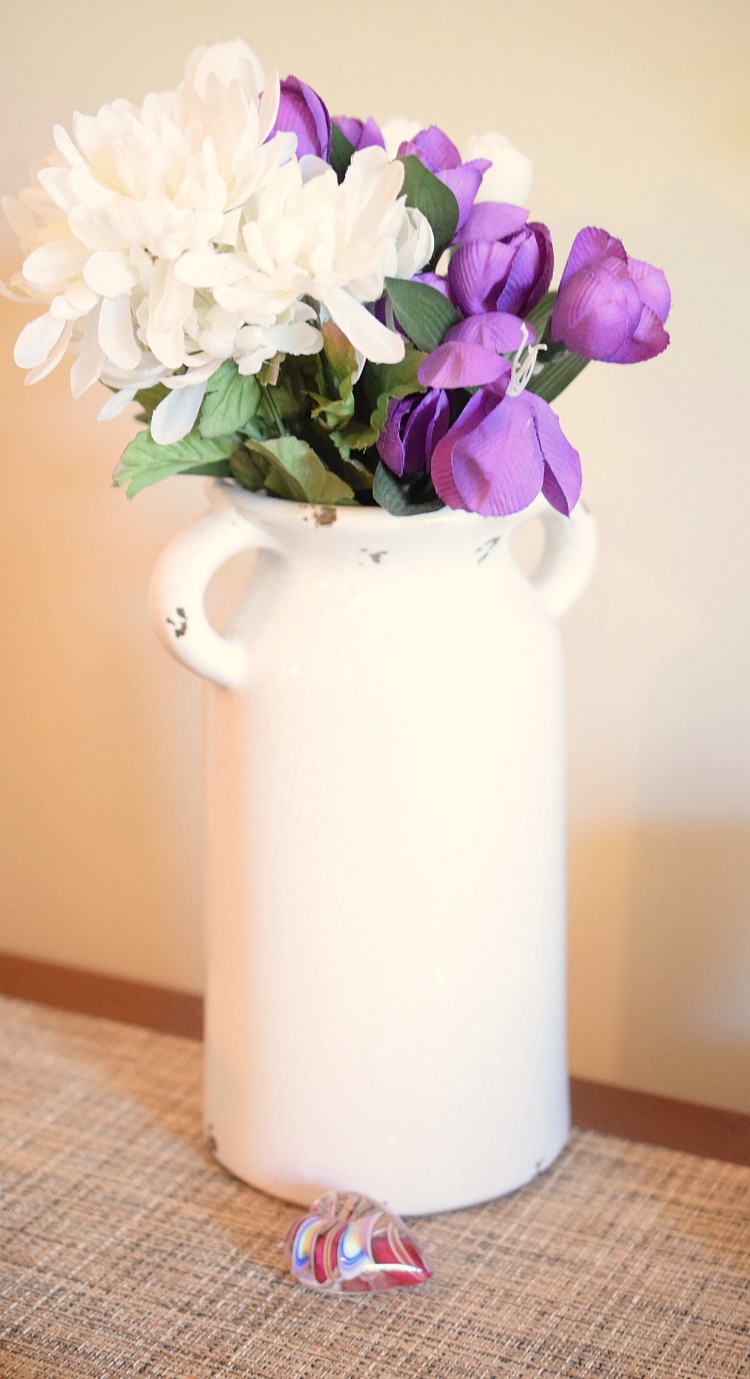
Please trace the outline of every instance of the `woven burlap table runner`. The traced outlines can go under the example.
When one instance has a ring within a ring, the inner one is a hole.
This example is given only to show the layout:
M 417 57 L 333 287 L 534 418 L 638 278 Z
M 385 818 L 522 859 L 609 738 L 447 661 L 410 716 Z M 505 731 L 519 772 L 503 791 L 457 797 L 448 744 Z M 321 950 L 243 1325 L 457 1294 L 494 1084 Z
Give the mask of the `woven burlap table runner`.
M 85 1379 L 142 1375 L 167 1378 L 350 1379 L 514 1379 L 518 1376 L 605 1376 L 609 1379 L 731 1379 L 750 1375 L 750 1170 L 577 1131 L 557 1165 L 524 1190 L 483 1207 L 414 1221 L 415 1234 L 430 1254 L 435 1277 L 419 1290 L 365 1298 L 324 1297 L 306 1291 L 281 1269 L 280 1243 L 297 1209 L 250 1190 L 217 1167 L 200 1139 L 200 1046 L 174 1037 L 5 999 L 0 1000 L 0 1374 L 17 1379 Z

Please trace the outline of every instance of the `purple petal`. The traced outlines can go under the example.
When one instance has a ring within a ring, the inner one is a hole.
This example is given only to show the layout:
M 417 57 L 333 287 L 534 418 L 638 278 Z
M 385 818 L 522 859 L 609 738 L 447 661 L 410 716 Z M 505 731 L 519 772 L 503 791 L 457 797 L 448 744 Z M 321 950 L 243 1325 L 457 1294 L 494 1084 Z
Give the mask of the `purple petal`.
M 417 134 L 411 142 L 412 148 L 431 171 L 436 172 L 461 166 L 461 157 L 459 149 L 438 126 L 433 125 Z
M 627 263 L 627 255 L 621 242 L 604 230 L 593 227 L 586 227 L 576 235 L 560 282 L 560 290 L 570 277 L 581 269 L 596 266 L 603 258 L 615 257 Z
M 382 460 L 399 477 L 404 473 L 405 453 L 401 432 L 401 424 L 413 402 L 413 398 L 408 397 L 401 399 L 393 399 L 389 401 L 386 423 L 377 440 L 376 447 Z
M 282 80 L 279 107 L 273 133 L 281 131 L 294 133 L 297 137 L 297 157 L 300 158 L 307 154 L 318 156 L 327 161 L 330 157 L 331 123 L 327 108 L 314 90 L 293 75 Z
M 432 287 L 441 293 L 444 297 L 449 298 L 449 288 L 447 278 L 434 273 L 429 272 L 415 275 L 413 281 L 425 284 Z
M 478 171 L 482 177 L 492 166 L 492 160 L 484 158 L 475 158 L 464 163 L 463 166 Z
M 525 395 L 504 399 L 493 409 L 482 423 L 457 442 L 453 450 L 452 467 L 455 484 L 469 510 L 487 515 L 507 515 L 525 509 L 541 491 L 545 469 L 533 412 Z
M 559 292 L 551 318 L 551 334 L 553 339 L 560 340 L 571 350 L 586 358 L 608 361 L 616 359 L 625 346 L 629 334 L 630 298 L 626 285 L 614 273 L 598 268 L 586 268 L 577 272 Z
M 438 400 L 428 427 L 425 445 L 425 451 L 428 461 L 428 468 L 431 467 L 431 462 L 434 451 L 449 429 L 451 409 L 447 394 L 443 391 L 438 391 L 437 396 Z
M 551 280 L 553 268 L 553 256 L 550 236 L 546 227 L 534 224 L 527 227 L 527 232 L 517 237 L 517 244 L 508 276 L 497 297 L 496 305 L 499 310 L 520 314 L 530 311 L 545 293 Z
M 368 118 L 366 122 L 351 117 L 335 116 L 333 122 L 356 150 L 374 146 L 385 147 L 385 141 L 379 126 L 372 118 Z
M 661 353 L 669 345 L 670 337 L 656 313 L 647 306 L 643 306 L 640 318 L 635 330 L 625 343 L 624 347 L 608 362 L 621 363 L 643 362 Z
M 524 343 L 523 328 L 524 322 L 512 313 L 497 311 L 470 316 L 448 329 L 445 336 L 445 343 L 457 341 L 467 344 L 480 345 L 487 349 L 494 349 L 499 355 L 517 350 Z M 528 343 L 533 343 L 536 335 L 530 326 L 526 326 Z
M 482 173 L 465 165 L 461 167 L 442 170 L 437 173 L 438 178 L 454 195 L 458 204 L 459 211 L 458 228 L 462 226 L 473 206 L 475 198 L 481 184 Z
M 660 270 L 645 262 L 630 258 L 627 261 L 630 275 L 636 285 L 641 302 L 655 313 L 662 324 L 666 323 L 671 304 L 671 293 L 665 274 Z
M 510 367 L 508 361 L 503 359 L 494 349 L 485 349 L 481 345 L 453 342 L 442 344 L 432 351 L 419 369 L 419 381 L 422 386 L 436 388 L 456 388 L 480 386 L 500 378 Z
M 513 247 L 499 242 L 474 241 L 460 246 L 451 257 L 448 272 L 450 289 L 461 310 L 467 315 L 476 315 L 494 308 L 496 304 L 497 286 L 503 282 L 511 265 L 515 251 Z
M 497 202 L 482 202 L 474 205 L 456 238 L 456 242 L 464 244 L 477 240 L 485 240 L 492 241 L 505 239 L 523 229 L 528 218 L 528 212 L 519 207 Z
M 529 393 L 527 399 L 533 413 L 537 436 L 544 461 L 544 476 L 542 492 L 553 507 L 568 517 L 579 499 L 581 488 L 581 466 L 579 454 L 569 443 L 562 432 L 558 417 L 544 400 Z
M 461 438 L 467 435 L 498 405 L 497 399 L 483 390 L 474 394 L 456 422 L 437 445 L 432 456 L 431 474 L 437 494 L 450 508 L 467 509 L 467 505 L 459 492 L 453 475 L 452 462 L 454 448 Z
M 444 391 L 431 391 L 421 398 L 411 412 L 403 432 L 403 441 L 405 460 L 403 473 L 417 473 L 429 468 L 429 462 L 436 444 L 442 439 L 448 429 L 450 418 L 450 405 Z

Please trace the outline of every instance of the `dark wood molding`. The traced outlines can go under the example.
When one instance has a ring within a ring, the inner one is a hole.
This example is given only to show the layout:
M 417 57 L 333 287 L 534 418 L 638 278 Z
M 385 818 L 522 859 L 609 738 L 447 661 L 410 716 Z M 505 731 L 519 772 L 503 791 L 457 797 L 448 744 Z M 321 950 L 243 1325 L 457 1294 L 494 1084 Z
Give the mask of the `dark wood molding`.
M 571 1082 L 573 1121 L 579 1128 L 731 1162 L 750 1166 L 750 1115 L 572 1077 Z M 201 1038 L 203 1001 L 199 995 L 0 952 L 0 993 L 95 1017 L 104 1017 L 194 1039 Z
M 750 1116 L 739 1112 L 674 1099 L 637 1090 L 604 1084 L 574 1077 L 570 1080 L 573 1120 L 579 1128 L 743 1165 L 750 1166 Z
M 202 1035 L 202 996 L 159 986 L 0 952 L 0 993 L 83 1014 L 144 1026 L 158 1031 L 199 1039 Z

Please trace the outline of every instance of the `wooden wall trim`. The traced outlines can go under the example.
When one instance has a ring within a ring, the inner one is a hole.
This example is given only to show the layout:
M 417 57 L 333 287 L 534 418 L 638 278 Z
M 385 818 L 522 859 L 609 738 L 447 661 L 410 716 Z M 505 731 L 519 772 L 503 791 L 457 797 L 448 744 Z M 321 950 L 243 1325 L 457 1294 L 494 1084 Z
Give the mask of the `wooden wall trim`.
M 750 1116 L 573 1077 L 571 1083 L 573 1121 L 579 1128 L 750 1166 Z M 202 1037 L 203 997 L 194 994 L 0 952 L 0 993 L 95 1017 L 104 1017 L 194 1039 Z
M 203 1005 L 202 996 L 159 986 L 0 952 L 0 993 L 91 1016 L 108 1018 L 198 1040 L 202 1037 Z

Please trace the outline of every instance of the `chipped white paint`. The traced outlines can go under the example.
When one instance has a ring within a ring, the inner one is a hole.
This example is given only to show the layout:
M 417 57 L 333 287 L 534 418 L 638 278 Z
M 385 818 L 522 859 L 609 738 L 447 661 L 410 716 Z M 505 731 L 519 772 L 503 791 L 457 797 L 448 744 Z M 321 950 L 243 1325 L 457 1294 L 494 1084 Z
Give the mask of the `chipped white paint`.
M 207 948 L 206 1121 L 220 1161 L 246 1181 L 286 1199 L 307 1204 L 321 1187 L 356 1188 L 407 1214 L 455 1208 L 511 1191 L 552 1161 L 565 1142 L 569 1123 L 565 1045 L 565 802 L 561 644 L 555 618 L 574 602 L 588 582 L 595 553 L 594 524 L 581 506 L 570 521 L 535 505 L 546 526 L 547 549 L 533 583 L 515 565 L 508 537 L 531 513 L 499 520 L 448 511 L 399 520 L 377 509 L 319 509 L 244 493 L 222 483 L 213 488 L 213 511 L 168 547 L 155 575 L 151 603 L 156 629 L 170 652 L 210 679 L 207 721 Z M 259 549 L 258 567 L 220 634 L 206 622 L 202 593 L 213 571 L 239 549 Z

